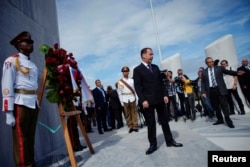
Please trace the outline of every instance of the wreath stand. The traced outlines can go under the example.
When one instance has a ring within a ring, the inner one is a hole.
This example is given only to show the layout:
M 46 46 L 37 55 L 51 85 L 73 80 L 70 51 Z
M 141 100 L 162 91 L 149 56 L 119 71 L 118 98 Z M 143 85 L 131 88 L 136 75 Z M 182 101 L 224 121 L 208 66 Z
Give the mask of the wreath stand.
M 93 154 L 95 153 L 91 143 L 85 129 L 85 125 L 82 122 L 80 118 L 80 113 L 83 111 L 77 110 L 76 110 L 75 106 L 71 106 L 72 111 L 69 111 L 65 112 L 63 108 L 62 103 L 58 103 L 58 107 L 60 119 L 61 120 L 62 128 L 69 156 L 70 162 L 72 167 L 77 167 L 76 159 L 75 158 L 74 153 L 70 139 L 69 132 L 67 125 L 67 121 L 66 121 L 65 117 L 72 116 L 74 116 L 76 119 L 77 123 L 80 128 L 80 129 L 88 147 L 91 154 Z M 39 107 L 41 104 L 42 98 L 45 87 L 46 78 L 47 74 L 47 70 L 45 67 L 44 69 L 39 92 L 38 97 Z

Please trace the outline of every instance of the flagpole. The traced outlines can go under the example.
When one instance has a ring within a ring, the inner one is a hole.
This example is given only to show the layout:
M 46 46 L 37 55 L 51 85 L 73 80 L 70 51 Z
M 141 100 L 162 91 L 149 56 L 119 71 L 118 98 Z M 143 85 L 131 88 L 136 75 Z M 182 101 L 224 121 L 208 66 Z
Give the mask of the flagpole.
M 154 33 L 155 31 L 155 36 L 157 44 L 159 55 L 160 59 L 160 63 L 162 63 L 162 57 L 160 45 L 159 41 L 159 37 L 157 27 L 157 23 L 155 17 L 154 10 L 153 9 L 152 0 L 150 0 L 151 11 L 153 23 Z

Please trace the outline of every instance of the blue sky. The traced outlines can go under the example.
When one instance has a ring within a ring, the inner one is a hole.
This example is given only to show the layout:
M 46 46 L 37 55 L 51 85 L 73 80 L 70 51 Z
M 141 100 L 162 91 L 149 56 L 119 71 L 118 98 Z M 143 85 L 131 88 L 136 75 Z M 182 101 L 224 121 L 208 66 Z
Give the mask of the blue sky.
M 154 31 L 150 4 L 149 0 L 67 0 L 56 0 L 57 4 L 58 19 L 60 39 L 60 46 L 70 52 L 72 52 L 77 60 L 78 64 L 91 88 L 95 88 L 94 81 L 99 78 L 106 89 L 109 84 L 114 87 L 114 83 L 119 80 L 122 76 L 120 71 L 122 66 L 126 66 L 133 67 L 141 63 L 140 54 L 140 50 L 144 47 L 151 47 L 154 51 L 154 64 L 160 65 L 160 60 Z M 196 78 L 197 69 L 201 66 L 205 66 L 204 61 L 205 55 L 204 48 L 211 43 L 221 37 L 228 34 L 232 34 L 235 42 L 235 46 L 239 61 L 243 58 L 250 58 L 250 0 L 152 0 L 159 38 L 159 41 L 163 60 L 177 53 L 180 53 L 184 72 L 192 79 Z

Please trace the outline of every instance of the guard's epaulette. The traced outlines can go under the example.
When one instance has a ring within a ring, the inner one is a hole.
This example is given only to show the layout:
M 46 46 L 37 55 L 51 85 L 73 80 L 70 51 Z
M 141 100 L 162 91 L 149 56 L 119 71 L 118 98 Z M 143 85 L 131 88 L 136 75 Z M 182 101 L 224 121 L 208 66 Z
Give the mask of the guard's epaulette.
M 17 53 L 10 56 L 11 57 L 16 58 L 14 57 L 19 57 L 19 54 Z
M 20 67 L 19 61 L 18 56 L 19 58 L 19 54 L 14 54 L 10 57 L 14 58 L 16 69 L 17 67 L 17 70 L 24 74 L 29 74 L 30 69 L 26 67 L 23 69 Z

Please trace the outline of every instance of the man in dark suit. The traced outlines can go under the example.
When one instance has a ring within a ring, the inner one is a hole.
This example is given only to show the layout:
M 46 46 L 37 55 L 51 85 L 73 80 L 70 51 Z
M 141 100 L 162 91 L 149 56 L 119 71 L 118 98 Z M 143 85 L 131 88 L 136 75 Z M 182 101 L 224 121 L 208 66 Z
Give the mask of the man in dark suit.
M 242 60 L 242 66 L 241 66 L 236 70 L 240 70 L 246 72 L 243 75 L 238 77 L 240 86 L 245 97 L 250 104 L 250 67 L 248 63 L 248 61 L 246 58 Z
M 217 121 L 212 125 L 217 125 L 222 124 L 224 123 L 221 111 L 221 109 L 223 113 L 227 124 L 230 128 L 234 128 L 234 127 L 233 123 L 229 116 L 229 109 L 227 97 L 228 92 L 224 81 L 223 74 L 224 73 L 230 75 L 236 76 L 237 72 L 236 71 L 228 70 L 221 66 L 215 66 L 214 63 L 213 59 L 211 57 L 207 57 L 205 60 L 207 67 L 203 72 L 202 74 L 201 89 L 201 95 L 204 97 L 210 97 L 212 104 L 213 107 L 216 112 Z
M 157 150 L 156 128 L 155 109 L 158 114 L 158 118 L 161 124 L 166 143 L 168 147 L 172 146 L 177 147 L 182 147 L 182 144 L 176 143 L 172 136 L 168 122 L 167 117 L 167 112 L 165 107 L 165 103 L 169 103 L 168 102 L 167 92 L 163 85 L 163 79 L 165 76 L 160 71 L 157 65 L 151 64 L 153 59 L 153 52 L 151 48 L 143 48 L 141 51 L 141 55 L 142 63 L 135 68 L 133 74 L 134 84 L 136 92 L 139 98 L 139 102 L 143 108 L 143 112 L 145 119 L 147 123 L 148 131 L 148 138 L 150 146 L 146 152 L 146 154 L 150 154 Z
M 101 82 L 99 79 L 95 81 L 96 87 L 97 88 L 93 89 L 93 96 L 95 104 L 96 112 L 97 121 L 97 125 L 99 133 L 99 134 L 103 134 L 102 127 L 104 130 L 105 131 L 110 131 L 110 130 L 109 128 L 108 130 L 106 117 L 107 113 L 107 101 L 106 94 L 103 88 L 102 87 Z
M 122 116 L 122 106 L 120 102 L 118 94 L 116 89 L 112 89 L 112 86 L 108 86 L 107 92 L 109 99 L 109 103 L 110 115 L 112 115 L 111 113 L 113 113 L 114 120 L 112 122 L 112 118 L 111 120 L 111 124 L 113 129 L 118 129 L 122 127 L 123 127 Z M 117 126 L 115 125 L 115 121 L 117 121 Z M 117 88 L 117 84 L 116 82 L 116 86 Z

